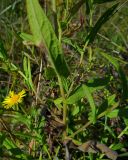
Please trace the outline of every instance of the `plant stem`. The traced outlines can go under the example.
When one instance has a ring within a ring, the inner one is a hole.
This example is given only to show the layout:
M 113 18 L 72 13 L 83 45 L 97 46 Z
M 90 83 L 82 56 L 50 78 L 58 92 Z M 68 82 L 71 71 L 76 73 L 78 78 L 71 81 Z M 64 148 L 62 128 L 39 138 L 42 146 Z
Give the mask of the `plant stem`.
M 63 123 L 65 127 L 64 136 L 65 137 L 66 136 L 67 122 L 67 107 L 65 95 L 63 86 L 62 82 L 62 78 L 59 73 L 55 72 L 57 73 L 58 81 L 60 87 L 60 91 L 63 102 Z M 60 47 L 61 45 L 61 43 L 62 33 L 61 27 L 58 16 L 57 18 L 58 28 L 58 36 Z M 68 2 L 67 0 L 66 2 Z
M 91 124 L 92 124 L 92 121 L 87 122 L 84 126 L 83 126 L 80 128 L 75 132 L 71 135 L 70 134 L 69 138 L 72 138 L 76 135 L 84 130 Z M 115 103 L 113 107 L 105 111 L 98 115 L 97 119 L 98 119 L 104 116 L 109 112 L 113 111 L 114 109 L 118 107 L 119 103 L 118 101 L 117 103 Z
M 73 137 L 84 130 L 85 129 L 93 122 L 90 121 L 88 122 L 83 126 L 71 135 L 69 136 L 70 138 Z
M 79 64 L 81 65 L 83 60 L 84 54 L 85 51 L 89 41 L 86 41 L 85 46 L 84 44 L 83 51 L 82 50 L 80 60 Z
M 60 88 L 61 95 L 63 100 L 63 122 L 65 126 L 66 129 L 67 127 L 67 106 L 65 96 L 63 87 L 62 82 L 62 80 L 60 76 L 58 76 L 58 80 Z M 66 136 L 66 131 L 65 129 L 64 136 Z
M 90 10 L 90 11 L 89 15 L 90 13 L 89 18 L 90 16 L 89 20 L 89 24 L 90 30 L 93 26 L 93 0 L 90 0 L 89 4 Z M 88 47 L 89 40 L 87 40 L 83 48 L 83 50 L 81 54 L 80 63 L 81 66 L 83 60 L 85 49 L 86 51 L 87 45 Z M 89 53 L 89 63 L 92 59 L 92 49 L 90 46 Z
M 92 47 L 89 46 L 88 50 L 89 54 L 89 68 L 91 68 L 92 56 Z
M 90 32 L 93 26 L 93 7 L 94 9 L 93 4 L 93 0 L 90 0 L 90 14 L 89 23 L 90 27 L 89 25 L 90 29 Z M 88 49 L 89 55 L 89 62 L 90 64 L 89 65 L 91 66 L 92 56 L 92 48 L 93 47 L 89 46 L 89 51 Z M 90 67 L 90 68 L 91 68 L 91 67 Z

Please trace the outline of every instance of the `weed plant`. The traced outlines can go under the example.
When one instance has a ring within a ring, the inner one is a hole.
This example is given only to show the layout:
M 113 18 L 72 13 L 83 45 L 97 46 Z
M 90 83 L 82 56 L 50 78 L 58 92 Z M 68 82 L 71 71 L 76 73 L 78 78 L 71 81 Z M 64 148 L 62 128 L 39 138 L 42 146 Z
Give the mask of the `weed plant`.
M 127 25 L 128 19 L 128 0 L 39 0 L 1 0 L 0 3 L 0 160 L 95 160 L 105 160 L 109 159 L 114 160 L 118 159 L 121 160 L 128 159 L 128 105 L 127 107 L 128 99 L 128 61 L 128 29 Z

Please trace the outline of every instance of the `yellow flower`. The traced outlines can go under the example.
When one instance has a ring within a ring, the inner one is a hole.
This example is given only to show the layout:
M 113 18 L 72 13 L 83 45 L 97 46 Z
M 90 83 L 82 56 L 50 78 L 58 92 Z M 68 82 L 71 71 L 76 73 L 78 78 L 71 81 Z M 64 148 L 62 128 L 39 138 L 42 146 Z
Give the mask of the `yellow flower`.
M 2 103 L 3 107 L 7 109 L 8 109 L 17 104 L 22 102 L 23 101 L 23 97 L 26 96 L 26 91 L 23 89 L 22 91 L 17 94 L 13 92 L 15 91 L 10 91 L 8 96 L 6 97 Z

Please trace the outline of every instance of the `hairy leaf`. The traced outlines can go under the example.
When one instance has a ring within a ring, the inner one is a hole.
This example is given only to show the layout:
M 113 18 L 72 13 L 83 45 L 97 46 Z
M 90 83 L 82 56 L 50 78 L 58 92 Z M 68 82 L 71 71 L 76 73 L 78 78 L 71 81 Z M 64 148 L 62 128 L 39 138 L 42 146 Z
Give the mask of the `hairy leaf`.
M 27 10 L 28 18 L 31 30 L 34 40 L 33 40 L 36 46 L 40 47 L 42 50 L 45 46 L 45 50 L 46 48 L 50 60 L 57 74 L 64 76 L 68 76 L 69 72 L 67 65 L 65 61 L 61 46 L 61 45 L 58 40 L 56 36 L 52 26 L 50 22 L 45 14 L 38 1 L 39 0 L 26 0 L 27 4 Z

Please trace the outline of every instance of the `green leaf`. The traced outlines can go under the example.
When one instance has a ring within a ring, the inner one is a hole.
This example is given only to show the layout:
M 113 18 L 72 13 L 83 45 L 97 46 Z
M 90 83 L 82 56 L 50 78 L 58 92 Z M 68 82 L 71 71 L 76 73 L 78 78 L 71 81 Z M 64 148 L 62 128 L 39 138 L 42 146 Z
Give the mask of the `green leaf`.
M 101 78 L 95 78 L 93 79 L 88 81 L 86 85 L 89 89 L 90 92 L 92 93 L 97 90 L 104 88 L 110 81 L 110 77 L 105 77 Z M 83 91 L 84 85 L 79 86 L 73 93 L 72 96 L 71 96 L 67 99 L 67 103 L 72 104 L 76 103 L 78 101 L 82 98 L 85 97 L 84 90 Z
M 98 90 L 104 88 L 107 84 L 108 86 L 109 81 L 110 83 L 111 78 L 109 77 L 105 77 L 101 78 L 95 78 L 88 81 L 86 85 L 88 86 L 91 92 L 95 92 L 93 91 Z
M 71 21 L 71 19 L 77 12 L 86 1 L 87 0 L 81 0 L 79 1 L 75 4 L 74 5 L 69 11 L 69 15 L 67 17 L 67 23 L 70 19 Z
M 38 138 L 40 137 L 33 136 L 33 135 L 21 132 L 16 132 L 16 130 L 13 134 L 18 137 L 23 138 L 21 139 L 26 139 L 27 137 L 28 141 L 30 139 L 34 139 L 38 141 L 40 141 L 42 140 Z
M 102 4 L 103 3 L 117 1 L 115 0 L 94 0 L 94 2 L 92 3 L 97 4 Z
M 6 138 L 6 137 L 5 133 L 0 132 L 0 149 L 2 147 L 3 143 Z
M 90 32 L 86 39 L 86 42 L 91 43 L 94 41 L 95 37 L 97 34 L 97 33 L 103 25 L 105 23 L 116 13 L 115 9 L 116 9 L 119 3 L 118 3 L 114 5 L 105 12 L 99 19 L 96 23 L 95 25 Z
M 107 113 L 107 116 L 110 118 L 115 118 L 119 116 L 119 117 L 128 119 L 128 107 L 124 108 L 122 108 L 116 109 L 112 111 Z
M 9 152 L 12 154 L 10 155 L 15 155 L 13 156 L 17 158 L 15 159 L 25 160 L 29 159 L 27 157 L 20 148 L 18 148 L 16 144 L 9 138 L 5 138 L 3 144 L 3 145 L 8 151 Z
M 74 116 L 78 114 L 80 110 L 80 107 L 76 105 L 75 105 L 71 107 L 73 108 L 72 109 L 71 114 Z
M 58 98 L 54 100 L 54 104 L 56 105 L 58 109 L 62 109 L 63 108 L 62 104 L 63 100 L 61 96 L 60 98 Z
M 128 152 L 126 152 L 121 154 L 117 157 L 128 157 Z
M 84 3 L 88 2 L 88 0 L 81 0 L 79 1 L 73 5 L 73 6 L 69 11 L 69 13 L 67 17 L 67 22 L 71 20 L 74 15 L 76 14 Z M 99 4 L 108 2 L 112 2 L 116 0 L 94 0 L 93 3 L 94 4 Z M 86 9 L 87 9 L 87 8 L 86 7 Z
M 15 115 L 12 116 L 14 117 L 12 122 L 15 123 L 19 123 L 20 122 L 24 124 L 29 128 L 31 127 L 31 121 L 30 116 L 27 116 L 17 112 L 16 111 Z
M 69 71 L 66 63 L 64 57 L 62 50 L 61 45 L 59 42 L 59 41 L 56 36 L 51 24 L 44 12 L 39 3 L 38 0 L 26 0 L 27 4 L 27 10 L 28 18 L 31 30 L 34 40 L 35 45 L 41 48 L 42 50 L 45 46 L 45 50 L 46 48 L 50 60 L 52 65 L 55 70 L 57 74 L 64 76 L 68 76 L 69 75 Z
M 110 96 L 105 100 L 104 101 L 100 106 L 98 110 L 98 114 L 97 112 L 98 115 L 107 110 L 108 108 L 109 106 L 109 108 L 113 105 L 114 105 L 115 102 L 116 104 L 115 99 L 116 95 L 114 94 Z
M 56 77 L 56 75 L 54 69 L 51 67 L 47 67 L 46 69 L 45 67 L 44 74 L 45 78 L 48 80 L 50 80 Z
M 17 146 L 12 142 L 13 141 L 8 138 L 6 138 L 3 143 L 4 146 L 8 149 L 17 148 Z
M 105 130 L 107 130 L 111 136 L 114 136 L 112 137 L 116 138 L 116 136 L 112 128 L 110 127 L 112 126 L 104 125 Z
M 74 50 L 81 54 L 83 51 L 81 47 L 80 48 L 77 42 L 75 42 L 69 38 L 64 37 L 62 40 L 65 44 L 67 44 L 72 47 L 74 48 Z
M 84 96 L 85 98 L 86 93 L 85 95 L 84 89 L 84 85 L 81 85 L 81 86 L 77 88 L 67 100 L 66 103 L 69 104 L 74 104 L 78 101 L 82 99 Z
M 127 99 L 128 97 L 128 87 L 127 80 L 126 76 L 121 67 L 119 63 L 116 58 L 112 56 L 107 54 L 107 53 L 100 51 L 99 53 L 105 58 L 112 64 L 113 64 L 113 65 L 116 69 L 119 75 L 122 82 L 122 93 L 123 91 L 122 95 L 123 99 Z
M 30 34 L 29 34 L 22 32 L 21 34 L 20 32 L 20 37 L 25 41 L 29 43 L 30 42 L 32 42 L 34 45 L 34 37 Z
M 0 58 L 4 60 L 7 60 L 8 56 L 3 44 L 2 40 L 1 39 L 0 37 Z
M 30 88 L 31 89 L 35 90 L 34 89 L 32 79 L 31 71 L 30 60 L 28 57 L 24 57 L 23 62 L 23 66 L 25 74 L 26 79 L 25 79 L 27 84 Z
M 118 144 L 114 144 L 112 147 L 113 150 L 119 150 L 123 148 L 124 146 L 124 144 L 120 143 L 116 143 Z
M 96 109 L 94 101 L 88 86 L 84 85 L 80 86 L 74 93 L 74 94 L 69 97 L 66 102 L 68 104 L 74 104 L 79 100 L 80 100 L 85 97 L 86 97 L 91 107 L 92 116 L 94 116 L 92 118 L 94 124 L 96 120 Z
M 88 0 L 81 0 L 79 1 L 73 5 L 73 6 L 69 11 L 69 13 L 67 17 L 67 22 L 71 20 L 72 18 L 79 10 L 84 3 L 88 2 Z M 99 4 L 107 2 L 112 2 L 116 0 L 94 0 L 93 4 Z
M 66 78 L 63 77 L 61 78 L 63 87 L 66 92 L 67 93 L 69 89 L 70 83 L 70 81 Z

